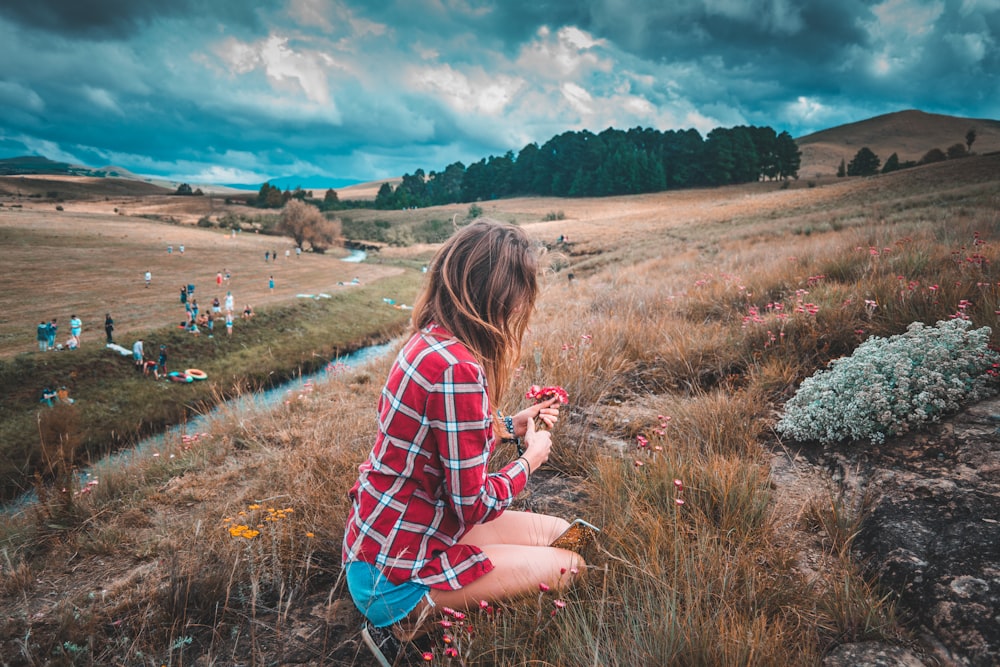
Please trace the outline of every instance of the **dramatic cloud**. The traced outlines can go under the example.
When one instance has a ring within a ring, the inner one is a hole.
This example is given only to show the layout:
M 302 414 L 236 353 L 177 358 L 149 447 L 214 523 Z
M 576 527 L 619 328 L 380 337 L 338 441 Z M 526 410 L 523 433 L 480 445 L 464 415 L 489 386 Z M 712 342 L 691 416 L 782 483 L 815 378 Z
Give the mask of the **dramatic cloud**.
M 138 172 L 194 182 L 259 183 L 266 179 L 295 176 L 311 187 L 341 179 L 370 180 L 504 153 L 568 130 L 645 126 L 663 130 L 758 124 L 799 135 L 903 108 L 974 117 L 1000 118 L 1000 0 L 674 0 L 591 0 L 548 2 L 533 0 L 280 0 L 260 1 L 35 0 L 0 4 L 0 157 L 31 153 L 94 165 L 113 164 Z

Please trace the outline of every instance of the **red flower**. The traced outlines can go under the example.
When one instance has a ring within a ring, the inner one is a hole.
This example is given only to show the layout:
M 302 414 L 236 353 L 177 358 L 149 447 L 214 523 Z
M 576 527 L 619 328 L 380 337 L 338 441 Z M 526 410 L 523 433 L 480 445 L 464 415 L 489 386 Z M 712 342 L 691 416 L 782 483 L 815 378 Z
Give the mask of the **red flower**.
M 538 385 L 532 385 L 526 394 L 526 398 L 531 399 L 536 403 L 544 402 L 554 397 L 558 397 L 558 402 L 564 404 L 568 404 L 568 394 L 562 387 L 558 386 L 539 387 Z
M 546 592 L 550 590 L 550 589 L 549 585 L 544 582 L 540 582 L 538 586 L 540 591 L 542 592 Z

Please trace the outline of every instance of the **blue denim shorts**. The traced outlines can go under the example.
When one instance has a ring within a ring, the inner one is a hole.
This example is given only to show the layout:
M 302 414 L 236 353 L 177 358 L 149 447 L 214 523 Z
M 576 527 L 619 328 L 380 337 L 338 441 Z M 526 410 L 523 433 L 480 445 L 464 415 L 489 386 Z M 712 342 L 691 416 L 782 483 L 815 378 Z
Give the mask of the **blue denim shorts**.
M 402 620 L 409 615 L 429 592 L 429 586 L 410 581 L 397 585 L 390 582 L 377 568 L 367 562 L 353 561 L 345 565 L 346 580 L 352 598 L 357 608 L 375 627 L 384 627 Z

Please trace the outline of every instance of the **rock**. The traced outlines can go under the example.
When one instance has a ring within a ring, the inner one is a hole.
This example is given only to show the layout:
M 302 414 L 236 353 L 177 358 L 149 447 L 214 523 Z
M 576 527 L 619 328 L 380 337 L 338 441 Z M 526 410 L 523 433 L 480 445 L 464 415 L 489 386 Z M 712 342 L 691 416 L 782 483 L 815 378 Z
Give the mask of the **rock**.
M 975 405 L 946 423 L 931 426 L 918 435 L 905 436 L 866 449 L 864 465 L 859 467 L 858 482 L 879 492 L 854 546 L 857 555 L 877 573 L 882 584 L 897 594 L 902 610 L 920 624 L 941 663 L 987 667 L 1000 664 L 1000 525 L 1000 440 L 991 416 L 1000 412 L 1000 398 Z
M 839 646 L 822 661 L 822 667 L 926 667 L 927 663 L 918 658 L 916 654 L 904 647 L 887 645 L 879 642 L 863 642 L 859 643 L 847 644 Z

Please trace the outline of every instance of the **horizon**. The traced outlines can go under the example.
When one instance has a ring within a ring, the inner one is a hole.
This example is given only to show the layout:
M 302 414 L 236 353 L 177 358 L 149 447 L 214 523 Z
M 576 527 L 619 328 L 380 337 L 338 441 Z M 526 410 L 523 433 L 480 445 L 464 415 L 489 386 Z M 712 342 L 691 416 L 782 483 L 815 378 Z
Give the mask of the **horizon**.
M 0 83 L 0 100 L 7 110 L 0 124 L 0 158 L 37 154 L 59 162 L 99 167 L 113 165 L 143 176 L 167 181 L 257 187 L 264 182 L 298 184 L 372 181 L 513 152 L 566 131 L 646 126 L 662 131 L 763 124 L 799 136 L 907 109 L 977 119 L 1000 119 L 1000 4 L 973 0 L 950 6 L 931 0 L 888 0 L 879 4 L 763 1 L 751 6 L 708 0 L 670 7 L 643 0 L 624 12 L 606 0 L 544 4 L 525 2 L 391 2 L 375 6 L 358 0 L 269 0 L 251 3 L 215 3 L 194 13 L 188 3 L 93 3 L 85 9 L 68 0 L 41 0 L 0 7 L 0 56 L 8 66 Z

